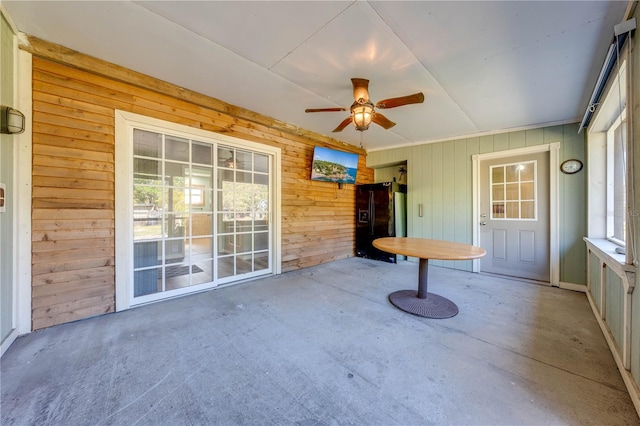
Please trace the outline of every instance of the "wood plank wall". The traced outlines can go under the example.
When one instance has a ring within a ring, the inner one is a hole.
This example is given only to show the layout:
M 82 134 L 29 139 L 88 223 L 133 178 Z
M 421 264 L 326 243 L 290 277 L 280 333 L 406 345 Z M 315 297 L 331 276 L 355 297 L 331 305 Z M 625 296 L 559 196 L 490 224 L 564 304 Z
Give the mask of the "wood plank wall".
M 109 64 L 65 49 L 40 41 L 51 52 L 64 52 L 63 56 L 33 57 L 33 132 L 32 271 L 32 329 L 37 329 L 114 311 L 115 296 L 114 255 L 114 186 L 114 110 L 118 109 L 282 148 L 282 232 L 283 272 L 353 256 L 355 243 L 355 193 L 353 184 L 338 190 L 336 184 L 309 180 L 311 158 L 315 144 L 360 153 L 358 183 L 373 183 L 373 170 L 366 167 L 365 151 L 322 136 L 310 137 L 311 133 L 304 131 L 291 132 L 274 120 L 271 127 L 264 116 L 258 122 L 250 120 L 251 113 L 213 99 L 210 104 L 223 106 L 225 111 L 242 111 L 236 116 L 191 102 L 109 77 Z M 168 84 L 136 74 L 138 80 L 148 78 L 147 87 L 163 87 Z M 62 62 L 66 56 L 74 61 L 74 68 Z M 77 68 L 79 60 L 87 70 L 93 68 L 93 72 Z M 114 74 L 122 73 L 122 68 L 113 66 Z M 201 99 L 203 95 L 186 93 L 191 97 Z M 184 89 L 176 89 L 176 93 L 185 93 Z

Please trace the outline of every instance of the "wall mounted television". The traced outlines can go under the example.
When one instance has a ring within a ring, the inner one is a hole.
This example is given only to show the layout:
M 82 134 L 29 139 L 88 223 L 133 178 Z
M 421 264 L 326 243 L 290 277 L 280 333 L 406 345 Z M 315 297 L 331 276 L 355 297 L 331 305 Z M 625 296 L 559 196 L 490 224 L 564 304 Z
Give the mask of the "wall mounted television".
M 311 180 L 351 184 L 355 184 L 357 172 L 359 155 L 357 154 L 316 146 L 314 150 L 311 172 Z

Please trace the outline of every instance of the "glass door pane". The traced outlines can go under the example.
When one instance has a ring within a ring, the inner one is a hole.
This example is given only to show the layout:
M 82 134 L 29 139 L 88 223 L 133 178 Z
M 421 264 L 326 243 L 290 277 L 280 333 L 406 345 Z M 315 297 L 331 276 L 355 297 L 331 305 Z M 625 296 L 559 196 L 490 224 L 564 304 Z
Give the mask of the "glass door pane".
M 150 301 L 270 272 L 272 239 L 269 219 L 271 194 L 270 183 L 270 156 L 248 150 L 138 129 L 133 130 L 133 206 L 133 246 L 134 260 L 132 304 Z
M 497 165 L 490 167 L 490 182 L 491 190 L 490 194 L 491 212 L 491 219 L 524 220 L 536 220 L 537 216 L 536 183 L 536 179 L 537 161 L 529 161 L 515 164 Z
M 270 200 L 269 177 L 269 158 L 265 155 L 237 149 L 227 146 L 218 146 L 217 194 L 219 210 L 217 220 L 218 229 L 217 250 L 218 278 L 227 278 L 270 269 L 270 249 L 269 204 Z

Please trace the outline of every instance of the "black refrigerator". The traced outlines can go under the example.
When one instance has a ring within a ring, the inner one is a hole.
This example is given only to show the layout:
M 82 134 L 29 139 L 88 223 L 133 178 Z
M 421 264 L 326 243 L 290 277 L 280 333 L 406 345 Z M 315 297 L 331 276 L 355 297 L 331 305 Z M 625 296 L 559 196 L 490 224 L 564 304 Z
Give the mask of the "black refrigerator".
M 406 236 L 406 185 L 393 182 L 386 182 L 382 183 L 356 185 L 356 256 L 394 263 L 399 259 L 397 255 L 379 250 L 372 245 L 373 240 L 383 237 L 401 237 Z

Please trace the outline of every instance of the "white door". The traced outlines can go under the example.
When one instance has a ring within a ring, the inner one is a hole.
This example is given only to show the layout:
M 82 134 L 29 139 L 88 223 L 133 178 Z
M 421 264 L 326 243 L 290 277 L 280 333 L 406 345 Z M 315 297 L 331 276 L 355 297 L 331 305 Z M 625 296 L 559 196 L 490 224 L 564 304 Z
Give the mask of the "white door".
M 481 271 L 548 282 L 550 278 L 549 207 L 549 152 L 480 161 L 480 246 L 487 250 L 487 255 L 481 259 Z

